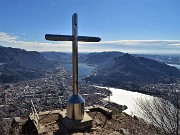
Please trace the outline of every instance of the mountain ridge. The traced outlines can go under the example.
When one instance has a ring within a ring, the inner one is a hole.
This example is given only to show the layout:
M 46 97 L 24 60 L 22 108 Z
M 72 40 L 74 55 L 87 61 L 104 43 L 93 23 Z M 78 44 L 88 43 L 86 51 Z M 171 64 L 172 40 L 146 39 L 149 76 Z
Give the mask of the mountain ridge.
M 98 64 L 99 66 L 97 73 L 86 78 L 84 79 L 87 81 L 113 86 L 129 85 L 133 84 L 138 85 L 152 83 L 169 83 L 178 82 L 176 81 L 180 79 L 180 70 L 174 67 L 172 67 L 163 63 L 158 62 L 154 60 L 149 59 L 142 57 L 135 57 L 129 54 L 123 54 L 125 55 L 114 57 L 112 61 L 108 63 L 112 63 L 111 65 L 107 66 L 103 66 L 102 64 Z

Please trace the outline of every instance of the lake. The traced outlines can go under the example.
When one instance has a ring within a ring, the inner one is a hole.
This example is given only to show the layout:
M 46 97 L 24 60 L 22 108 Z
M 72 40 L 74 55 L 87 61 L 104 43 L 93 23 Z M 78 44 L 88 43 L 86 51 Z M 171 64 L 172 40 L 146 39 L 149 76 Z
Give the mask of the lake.
M 179 69 L 180 69 L 180 65 L 176 64 L 167 64 L 167 65 L 175 67 Z
M 132 114 L 137 116 L 141 116 L 139 114 L 138 108 L 137 110 L 138 106 L 137 107 L 136 102 L 140 99 L 144 99 L 149 100 L 147 99 L 151 100 L 152 98 L 152 96 L 143 94 L 136 92 L 134 92 L 128 91 L 124 89 L 120 89 L 108 87 L 101 87 L 97 86 L 100 88 L 104 88 L 108 89 L 112 92 L 112 96 L 110 96 L 110 101 L 111 101 L 118 104 L 123 105 L 125 105 L 129 108 L 124 111 L 125 112 L 130 115 L 132 115 Z M 107 100 L 108 100 L 108 98 L 104 99 Z
M 95 69 L 96 68 L 85 63 L 78 63 L 78 72 L 79 76 L 78 74 L 78 80 L 81 81 L 82 81 L 82 77 L 89 75 L 91 75 Z M 65 69 L 66 70 L 70 72 L 72 76 L 72 64 L 63 64 L 63 66 Z

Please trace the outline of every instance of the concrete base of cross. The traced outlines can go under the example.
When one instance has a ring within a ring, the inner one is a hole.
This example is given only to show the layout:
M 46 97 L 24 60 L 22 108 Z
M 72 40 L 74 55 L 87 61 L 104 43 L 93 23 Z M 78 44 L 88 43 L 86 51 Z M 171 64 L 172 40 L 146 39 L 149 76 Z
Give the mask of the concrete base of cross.
M 84 130 L 91 129 L 92 125 L 92 118 L 86 113 L 84 114 L 84 118 L 81 120 L 72 120 L 67 117 L 65 113 L 61 113 L 63 117 L 62 120 L 63 123 L 66 127 L 67 128 L 70 130 L 79 130 L 83 131 Z

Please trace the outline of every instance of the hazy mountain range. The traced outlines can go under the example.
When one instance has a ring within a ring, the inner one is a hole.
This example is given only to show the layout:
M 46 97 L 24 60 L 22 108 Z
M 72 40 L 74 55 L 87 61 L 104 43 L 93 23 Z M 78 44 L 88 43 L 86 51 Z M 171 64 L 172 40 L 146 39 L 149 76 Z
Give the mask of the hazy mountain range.
M 128 85 L 132 85 L 136 84 L 138 85 L 146 83 L 167 83 L 176 82 L 180 77 L 180 70 L 174 67 L 172 67 L 160 62 L 142 57 L 139 57 L 139 55 L 133 55 L 127 54 L 120 52 L 104 52 L 100 53 L 80 54 L 79 57 L 79 61 L 94 65 L 98 65 L 97 73 L 85 79 L 87 81 L 109 85 L 115 86 Z M 71 54 L 55 52 L 43 52 L 41 53 L 33 51 L 28 51 L 20 49 L 13 48 L 0 46 L 0 82 L 6 83 L 9 82 L 16 82 L 21 80 L 30 79 L 41 76 L 47 69 L 53 68 L 56 63 L 60 64 L 72 61 Z

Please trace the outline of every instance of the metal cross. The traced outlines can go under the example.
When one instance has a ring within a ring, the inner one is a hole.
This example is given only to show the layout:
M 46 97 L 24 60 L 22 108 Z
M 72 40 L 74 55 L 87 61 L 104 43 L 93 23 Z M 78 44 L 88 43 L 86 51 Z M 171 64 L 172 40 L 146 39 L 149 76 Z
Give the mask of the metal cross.
M 74 101 L 72 101 L 72 106 L 70 110 L 74 112 L 72 112 L 69 114 L 73 116 L 68 116 L 69 118 L 77 120 L 80 119 L 82 119 L 82 116 L 78 116 L 77 114 L 81 112 L 75 111 L 73 108 L 77 108 L 73 105 L 77 104 L 76 100 L 77 101 L 79 97 L 78 88 L 78 41 L 87 42 L 99 42 L 101 39 L 98 37 L 79 36 L 78 35 L 78 18 L 77 13 L 74 13 L 72 17 L 72 35 L 58 35 L 46 34 L 45 37 L 46 40 L 57 41 L 72 41 L 72 52 L 73 70 L 73 95 Z M 67 106 L 67 116 L 69 111 Z M 69 100 L 71 98 L 70 96 Z M 81 108 L 80 106 L 79 108 Z

